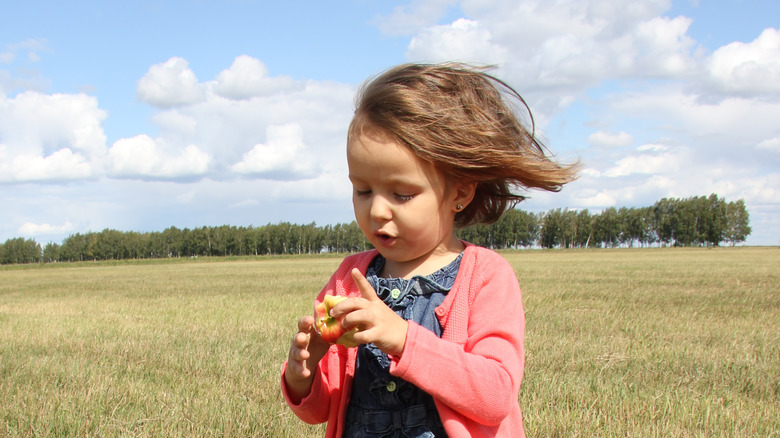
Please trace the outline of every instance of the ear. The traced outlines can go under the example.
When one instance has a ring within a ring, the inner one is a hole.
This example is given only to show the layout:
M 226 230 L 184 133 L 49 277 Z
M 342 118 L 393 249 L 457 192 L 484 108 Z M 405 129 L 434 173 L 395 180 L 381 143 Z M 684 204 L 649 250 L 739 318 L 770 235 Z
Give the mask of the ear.
M 474 198 L 477 184 L 476 182 L 456 182 L 453 187 L 454 193 L 454 200 L 452 210 L 457 213 L 465 209 Z M 458 205 L 462 206 L 462 208 L 458 209 Z

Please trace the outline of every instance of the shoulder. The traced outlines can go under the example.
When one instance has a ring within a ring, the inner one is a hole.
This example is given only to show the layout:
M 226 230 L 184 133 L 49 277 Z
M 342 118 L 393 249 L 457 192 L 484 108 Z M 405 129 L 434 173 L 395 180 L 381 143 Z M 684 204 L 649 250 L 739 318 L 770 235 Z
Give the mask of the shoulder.
M 465 250 L 460 273 L 462 285 L 468 290 L 469 304 L 473 304 L 474 300 L 485 291 L 489 291 L 490 295 L 501 294 L 516 295 L 519 291 L 519 283 L 515 270 L 504 257 L 492 250 L 471 244 Z
M 360 294 L 351 276 L 352 269 L 357 268 L 365 274 L 368 266 L 378 253 L 375 249 L 346 256 L 342 261 L 340 265 L 331 277 L 330 281 L 321 294 L 330 294 L 351 296 Z
M 513 270 L 507 260 L 499 254 L 492 250 L 479 246 L 468 243 L 466 243 L 466 248 L 463 256 L 462 263 L 471 268 L 474 269 L 475 273 L 494 272 L 508 269 Z
M 338 272 L 344 271 L 348 273 L 352 269 L 356 267 L 364 273 L 370 262 L 377 256 L 378 251 L 374 249 L 350 255 L 343 259 L 339 268 Z

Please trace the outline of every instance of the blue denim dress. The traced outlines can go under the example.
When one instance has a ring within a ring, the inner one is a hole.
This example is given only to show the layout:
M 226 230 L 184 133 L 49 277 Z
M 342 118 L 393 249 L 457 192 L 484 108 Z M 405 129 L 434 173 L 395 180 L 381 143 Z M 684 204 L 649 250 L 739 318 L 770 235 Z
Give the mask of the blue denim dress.
M 375 438 L 410 438 L 447 437 L 432 397 L 414 385 L 389 373 L 390 358 L 373 344 L 363 344 L 358 347 L 356 368 L 352 392 L 346 415 L 344 438 L 370 437 Z M 418 276 L 408 279 L 379 277 L 385 262 L 381 255 L 377 256 L 367 270 L 366 277 L 382 300 L 399 315 L 407 320 L 415 322 L 441 337 L 442 328 L 433 310 L 441 304 L 452 287 L 460 265 L 462 253 L 449 265 L 427 276 Z

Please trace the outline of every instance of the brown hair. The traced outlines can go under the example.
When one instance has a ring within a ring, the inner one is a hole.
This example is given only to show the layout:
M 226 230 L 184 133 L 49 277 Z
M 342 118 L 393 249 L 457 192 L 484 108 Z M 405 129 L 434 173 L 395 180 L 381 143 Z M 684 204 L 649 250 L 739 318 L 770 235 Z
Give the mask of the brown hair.
M 349 136 L 363 135 L 366 130 L 375 130 L 408 147 L 420 158 L 431 163 L 448 178 L 477 183 L 475 197 L 467 207 L 456 215 L 455 225 L 461 227 L 473 224 L 495 222 L 507 210 L 526 197 L 514 192 L 514 188 L 535 188 L 558 192 L 563 185 L 576 177 L 577 165 L 561 165 L 545 154 L 545 149 L 533 134 L 533 120 L 529 108 L 521 96 L 504 82 L 486 73 L 487 69 L 456 63 L 440 64 L 406 64 L 395 67 L 366 82 L 357 93 L 355 114 L 349 129 Z M 531 133 L 526 129 L 510 105 L 511 99 L 521 103 L 531 119 Z

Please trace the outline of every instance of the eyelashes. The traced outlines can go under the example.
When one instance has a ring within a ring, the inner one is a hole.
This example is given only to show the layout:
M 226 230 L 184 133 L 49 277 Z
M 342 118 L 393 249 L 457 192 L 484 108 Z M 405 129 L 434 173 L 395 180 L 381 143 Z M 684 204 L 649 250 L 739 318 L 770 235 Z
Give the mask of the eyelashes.
M 399 201 L 405 202 L 411 200 L 415 197 L 415 194 L 411 194 L 393 193 L 393 196 Z M 372 190 L 355 190 L 355 194 L 360 197 L 372 195 Z

